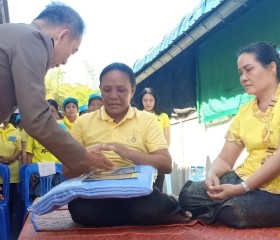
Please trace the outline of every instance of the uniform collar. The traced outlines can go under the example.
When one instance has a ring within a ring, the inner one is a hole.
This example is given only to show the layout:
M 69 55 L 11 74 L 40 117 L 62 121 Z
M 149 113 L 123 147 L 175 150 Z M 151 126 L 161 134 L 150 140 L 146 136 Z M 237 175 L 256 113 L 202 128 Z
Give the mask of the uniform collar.
M 15 128 L 10 122 L 4 130 L 3 125 L 1 128 L 0 126 L 0 131 L 4 131 L 6 132 L 17 129 Z
M 99 110 L 99 114 L 97 115 L 101 118 L 100 119 L 107 121 L 113 122 L 115 120 L 111 118 L 107 113 L 103 105 Z M 133 118 L 136 112 L 135 108 L 131 107 L 131 105 L 129 105 L 128 111 L 124 117 L 121 121 L 120 123 L 126 121 L 124 120 L 129 119 Z

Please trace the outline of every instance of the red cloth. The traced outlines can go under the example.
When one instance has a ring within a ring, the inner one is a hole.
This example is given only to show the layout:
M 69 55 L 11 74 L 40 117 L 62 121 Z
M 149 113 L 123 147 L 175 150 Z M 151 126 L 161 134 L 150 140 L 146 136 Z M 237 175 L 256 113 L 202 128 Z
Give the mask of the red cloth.
M 24 226 L 18 239 L 21 240 L 26 239 L 30 240 L 35 239 L 39 240 L 42 239 L 54 239 L 58 240 L 63 239 L 68 239 L 75 240 L 73 239 L 106 240 L 183 240 L 200 240 L 204 239 L 211 240 L 234 240 L 249 239 L 256 240 L 260 239 L 265 240 L 272 240 L 280 239 L 280 227 L 274 228 L 239 229 L 234 229 L 219 225 L 205 226 L 196 221 L 191 224 L 180 224 L 151 226 L 132 226 L 122 227 L 100 228 L 80 228 L 74 225 L 65 230 L 62 223 L 69 224 L 69 214 L 65 214 L 66 209 L 54 212 L 52 217 L 49 215 L 44 218 L 40 218 L 39 220 L 46 223 L 51 222 L 50 226 L 59 219 L 57 225 L 62 224 L 60 230 L 51 230 L 47 227 L 37 232 L 35 230 L 31 220 L 31 214 L 29 214 L 25 222 Z

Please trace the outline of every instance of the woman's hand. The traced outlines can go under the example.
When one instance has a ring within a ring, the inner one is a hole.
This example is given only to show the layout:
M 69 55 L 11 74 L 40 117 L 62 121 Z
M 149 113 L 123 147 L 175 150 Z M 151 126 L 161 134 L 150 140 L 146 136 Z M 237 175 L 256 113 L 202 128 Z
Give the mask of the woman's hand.
M 0 163 L 7 164 L 5 162 L 5 158 L 1 156 L 0 157 Z
M 5 157 L 0 156 L 2 157 L 0 157 L 0 162 L 4 164 L 8 164 L 6 165 L 10 164 L 9 159 Z
M 132 161 L 134 164 L 139 165 L 149 165 L 155 167 L 158 171 L 158 173 L 170 173 L 172 169 L 172 160 L 167 148 L 165 149 L 160 149 L 153 152 L 147 153 L 139 150 L 133 149 L 131 149 L 127 147 L 123 144 L 115 143 L 108 143 L 104 144 L 104 146 L 109 148 L 117 154 L 122 158 L 126 160 Z
M 210 185 L 209 190 L 207 190 L 207 193 L 210 198 L 215 201 L 216 200 L 222 200 L 235 196 L 245 194 L 245 192 L 241 184 L 233 185 L 235 184 L 220 184 L 222 185 L 211 186 Z
M 204 188 L 208 191 L 211 191 L 211 187 L 213 186 L 217 186 L 220 185 L 220 181 L 217 175 L 213 173 L 209 172 L 207 175 L 207 177 L 204 184 Z
M 129 159 L 129 153 L 130 149 L 126 147 L 121 144 L 117 143 L 107 143 L 109 144 L 105 144 L 105 146 L 109 146 L 113 148 L 111 149 L 117 154 L 124 159 Z
M 3 195 L 1 193 L 0 195 L 0 201 L 3 201 L 4 199 Z M 0 188 L 0 192 L 2 190 L 1 186 Z

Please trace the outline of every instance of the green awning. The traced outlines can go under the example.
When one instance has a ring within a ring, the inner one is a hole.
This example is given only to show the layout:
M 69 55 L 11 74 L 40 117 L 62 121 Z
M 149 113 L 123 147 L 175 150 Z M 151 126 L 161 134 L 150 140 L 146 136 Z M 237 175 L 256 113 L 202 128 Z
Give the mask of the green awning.
M 280 6 L 280 1 L 260 1 L 252 8 L 248 9 L 247 13 L 242 15 L 237 19 L 231 22 L 224 28 L 212 35 L 205 41 L 198 46 L 197 51 L 197 72 L 196 76 L 197 88 L 197 108 L 200 122 L 207 122 L 218 118 L 236 113 L 241 105 L 252 98 L 246 94 L 240 83 L 237 67 L 237 51 L 239 47 L 252 42 L 261 41 L 269 41 L 279 45 L 280 41 L 280 26 L 279 28 L 280 16 L 279 12 Z

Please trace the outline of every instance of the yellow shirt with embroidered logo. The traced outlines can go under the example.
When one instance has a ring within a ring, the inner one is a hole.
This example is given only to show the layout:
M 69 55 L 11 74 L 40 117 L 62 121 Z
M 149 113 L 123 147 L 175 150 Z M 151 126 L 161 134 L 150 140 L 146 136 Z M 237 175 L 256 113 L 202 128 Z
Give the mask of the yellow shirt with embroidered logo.
M 87 146 L 94 144 L 102 143 L 103 144 L 116 142 L 122 144 L 127 147 L 142 152 L 149 153 L 161 149 L 167 148 L 167 144 L 163 132 L 155 120 L 152 114 L 130 107 L 125 117 L 118 124 L 114 123 L 112 118 L 108 116 L 103 105 L 100 109 L 94 112 L 82 115 L 78 119 L 75 123 L 71 131 L 72 136 L 78 140 L 82 145 Z M 119 155 L 112 151 L 104 152 L 104 153 L 108 159 L 110 159 L 116 167 L 125 167 L 133 165 L 135 164 L 127 159 L 122 159 Z
M 273 108 L 268 108 L 266 112 L 261 112 L 258 108 L 256 99 L 250 101 L 242 106 L 233 121 L 226 135 L 226 140 L 237 144 L 246 148 L 248 155 L 242 164 L 235 169 L 235 172 L 244 180 L 245 180 L 259 169 L 264 161 L 271 155 L 267 153 L 268 147 L 274 154 L 279 144 L 280 128 L 280 102 L 279 98 L 280 92 L 279 87 L 275 96 L 275 97 L 276 102 Z M 280 176 L 274 179 L 274 180 L 259 189 L 273 193 L 280 194 Z
M 26 148 L 26 152 L 27 152 L 33 155 L 32 162 L 32 163 L 45 162 L 53 162 L 60 163 L 60 161 L 52 154 L 41 144 L 30 136 L 28 136 L 27 144 Z
M 8 124 L 6 128 L 0 127 L 0 156 L 6 157 L 10 157 L 11 156 L 17 151 L 22 149 L 20 133 L 12 124 Z M 17 183 L 20 181 L 19 174 L 19 164 L 18 160 L 17 160 L 7 166 L 10 168 L 10 182 L 13 183 Z M 1 184 L 2 182 L 2 178 L 0 182 Z

